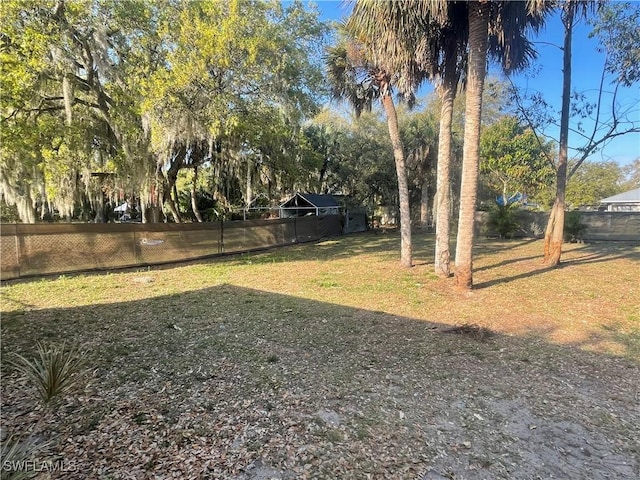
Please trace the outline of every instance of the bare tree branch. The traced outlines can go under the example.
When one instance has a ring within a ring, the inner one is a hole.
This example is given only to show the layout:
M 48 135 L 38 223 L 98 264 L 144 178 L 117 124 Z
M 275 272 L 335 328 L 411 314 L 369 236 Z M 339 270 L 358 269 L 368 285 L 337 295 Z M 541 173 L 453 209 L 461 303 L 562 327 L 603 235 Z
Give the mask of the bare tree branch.
M 533 132 L 537 142 L 541 148 L 541 151 L 544 153 L 545 157 L 554 170 L 556 169 L 556 165 L 553 158 L 551 156 L 543 146 L 544 146 L 539 133 L 532 120 L 524 107 L 518 94 L 517 90 L 510 77 L 507 77 L 511 85 L 514 99 L 518 110 L 521 114 Z

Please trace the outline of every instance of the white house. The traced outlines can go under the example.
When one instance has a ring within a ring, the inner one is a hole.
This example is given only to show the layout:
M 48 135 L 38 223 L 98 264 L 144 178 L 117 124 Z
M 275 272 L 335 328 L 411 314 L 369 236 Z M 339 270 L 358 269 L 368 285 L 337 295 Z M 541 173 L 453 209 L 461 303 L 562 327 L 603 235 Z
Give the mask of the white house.
M 634 212 L 640 212 L 640 188 L 621 193 L 601 200 L 601 211 L 605 206 L 607 211 Z

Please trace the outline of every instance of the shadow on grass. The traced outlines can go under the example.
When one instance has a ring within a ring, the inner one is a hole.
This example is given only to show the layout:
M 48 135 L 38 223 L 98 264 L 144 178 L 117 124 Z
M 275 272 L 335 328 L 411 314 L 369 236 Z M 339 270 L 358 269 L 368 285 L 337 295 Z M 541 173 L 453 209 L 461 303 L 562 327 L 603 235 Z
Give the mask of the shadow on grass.
M 202 290 L 107 305 L 37 310 L 2 316 L 3 423 L 9 428 L 28 428 L 20 422 L 33 407 L 22 383 L 4 362 L 14 353 L 32 356 L 36 339 L 65 341 L 88 350 L 93 380 L 81 393 L 81 400 L 68 403 L 56 422 L 47 426 L 59 437 L 58 454 L 78 466 L 78 478 L 114 476 L 164 465 L 213 472 L 204 478 L 247 479 L 258 460 L 289 479 L 305 473 L 315 478 L 415 478 L 431 470 L 467 478 L 531 478 L 535 476 L 573 478 L 633 478 L 639 470 L 637 393 L 638 363 L 582 350 L 604 340 L 592 337 L 579 345 L 561 346 L 548 342 L 552 329 L 527 338 L 491 334 L 475 335 L 473 328 L 453 330 L 447 325 L 227 285 Z M 141 467 L 142 445 L 155 461 Z
M 509 250 L 526 245 L 539 242 L 541 240 L 537 238 L 527 238 L 525 239 L 483 239 L 478 242 L 476 242 L 478 246 L 482 246 L 486 251 L 491 252 L 496 252 L 500 251 Z
M 497 268 L 524 261 L 540 259 L 539 267 L 534 270 L 514 275 L 501 277 L 488 281 L 474 284 L 474 289 L 482 289 L 544 274 L 557 269 L 571 268 L 573 266 L 608 262 L 619 259 L 626 259 L 636 262 L 640 261 L 640 251 L 638 242 L 600 242 L 581 245 L 580 249 L 571 252 L 571 256 L 567 259 L 568 255 L 566 251 L 558 267 L 545 266 L 542 262 L 542 256 L 535 256 L 521 257 L 505 260 L 498 263 L 478 268 L 473 271 L 478 272 Z M 487 245 L 482 244 L 477 247 L 485 251 L 490 250 Z
M 623 241 L 617 242 L 590 242 L 581 245 L 581 250 L 590 254 L 583 259 L 578 259 L 577 262 L 582 263 L 587 263 L 593 260 L 598 261 L 604 259 L 627 258 L 634 261 L 640 261 L 640 242 Z

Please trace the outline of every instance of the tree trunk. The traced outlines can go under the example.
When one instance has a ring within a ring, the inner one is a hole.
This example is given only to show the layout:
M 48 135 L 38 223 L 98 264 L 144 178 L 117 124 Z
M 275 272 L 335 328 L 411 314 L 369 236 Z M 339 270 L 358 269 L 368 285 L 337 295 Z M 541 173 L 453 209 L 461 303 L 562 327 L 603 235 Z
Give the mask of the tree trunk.
M 564 217 L 565 215 L 564 206 L 561 207 L 557 197 L 550 214 L 547 226 L 545 230 L 544 257 L 546 263 L 553 266 L 557 266 L 560 262 L 561 250 L 563 239 L 561 236 L 560 241 L 554 241 L 554 236 L 559 230 L 564 234 L 564 229 L 557 226 L 561 223 L 564 226 Z M 557 261 L 548 261 L 546 259 L 557 259 Z
M 443 278 L 447 278 L 451 275 L 450 256 L 450 246 L 451 176 L 450 172 L 451 162 L 452 125 L 454 103 L 458 78 L 456 70 L 456 56 L 455 51 L 448 53 L 445 68 L 443 82 L 438 91 L 442 102 L 440 116 L 436 190 L 436 236 L 434 266 L 436 275 Z
M 176 223 L 181 223 L 182 221 L 177 205 L 178 198 L 176 185 L 178 173 L 183 164 L 183 160 L 186 153 L 183 148 L 181 151 L 177 152 L 171 162 L 169 169 L 164 177 L 163 188 L 163 200 L 167 205 Z M 162 174 L 161 166 L 158 164 L 158 173 Z
M 141 222 L 144 223 L 149 223 L 147 212 L 147 199 L 145 193 L 146 192 L 140 192 L 139 195 L 140 200 L 141 218 Z
M 563 59 L 563 82 L 562 105 L 560 128 L 559 151 L 556 184 L 556 198 L 549 219 L 545 233 L 544 254 L 544 263 L 551 266 L 556 266 L 560 264 L 564 231 L 565 199 L 568 159 L 568 136 L 571 87 L 571 63 L 572 31 L 575 8 L 574 2 L 566 2 L 562 16 L 565 29 Z
M 400 137 L 396 109 L 392 98 L 389 92 L 382 95 L 381 100 L 387 116 L 388 127 L 394 155 L 397 176 L 400 210 L 401 252 L 401 265 L 405 267 L 412 267 L 412 244 L 411 233 L 410 212 L 409 193 L 405 161 L 404 153 Z
M 420 217 L 420 227 L 426 230 L 428 226 L 429 214 L 428 204 L 429 200 L 429 182 L 425 174 L 425 177 L 422 182 L 421 189 Z
M 190 194 L 191 200 L 191 204 L 192 210 L 198 222 L 202 223 L 203 219 L 197 205 L 197 197 L 196 195 L 197 191 L 198 169 L 195 165 L 193 171 L 193 176 Z
M 176 223 L 181 223 L 182 220 L 172 194 L 175 187 L 176 178 L 170 175 L 168 175 L 165 181 L 165 185 L 163 190 L 164 195 L 163 196 L 168 208 L 172 215 Z
M 246 187 L 245 200 L 246 208 L 250 208 L 253 194 L 252 191 L 252 164 L 249 156 L 247 156 L 247 160 Z
M 162 223 L 162 210 L 159 206 L 153 205 L 148 205 L 145 211 L 145 219 L 144 223 Z
M 104 194 L 101 189 L 97 196 L 95 206 L 95 212 L 94 223 L 106 223 L 106 217 L 104 209 Z
M 506 206 L 508 202 L 508 201 L 507 182 L 503 182 L 503 189 L 502 196 L 505 207 Z
M 320 191 L 324 192 L 325 188 L 324 183 L 326 174 L 328 169 L 329 161 L 329 148 L 325 144 L 323 163 L 319 173 L 319 185 Z
M 479 170 L 479 147 L 483 88 L 486 71 L 488 35 L 488 17 L 490 5 L 485 2 L 469 2 L 469 51 L 465 115 L 465 125 L 459 219 L 456 249 L 455 269 L 456 285 L 464 289 L 471 289 L 473 282 L 472 275 L 475 213 L 476 207 Z

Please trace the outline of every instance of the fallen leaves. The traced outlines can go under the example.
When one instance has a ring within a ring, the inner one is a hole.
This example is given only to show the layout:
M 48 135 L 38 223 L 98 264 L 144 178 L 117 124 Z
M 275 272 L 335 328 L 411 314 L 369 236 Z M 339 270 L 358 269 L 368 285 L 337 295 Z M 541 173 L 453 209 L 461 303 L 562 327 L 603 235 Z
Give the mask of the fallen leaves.
M 267 292 L 308 288 L 278 274 L 285 262 L 257 262 L 244 273 L 256 276 L 242 280 L 256 285 L 256 278 L 280 279 L 258 290 L 222 283 L 219 272 L 232 270 L 215 264 L 164 270 L 153 274 L 153 282 L 131 280 L 140 288 L 130 295 L 92 305 L 71 291 L 72 304 L 51 306 L 43 298 L 19 297 L 25 286 L 12 290 L 12 304 L 31 305 L 3 321 L 2 358 L 13 351 L 32 352 L 34 338 L 60 338 L 89 350 L 90 368 L 84 390 L 62 403 L 56 412 L 44 416 L 23 379 L 2 363 L 2 435 L 17 433 L 54 441 L 47 455 L 74 465 L 73 471 L 41 473 L 40 478 L 86 479 L 167 479 L 176 478 L 250 480 L 273 478 L 290 479 L 533 478 L 537 476 L 571 478 L 633 478 L 640 474 L 635 439 L 640 436 L 637 403 L 638 362 L 552 344 L 543 336 L 503 335 L 499 307 L 504 297 L 487 286 L 461 307 L 457 296 L 438 280 L 416 282 L 418 273 L 391 268 L 380 256 L 340 261 L 340 289 L 322 289 L 331 301 Z M 525 308 L 530 322 L 539 313 L 549 323 L 551 304 L 536 309 L 527 291 L 508 297 L 508 308 Z M 413 295 L 429 299 L 416 308 L 393 283 L 396 274 Z M 120 274 L 95 281 L 102 291 L 123 283 Z M 363 307 L 346 306 L 357 294 L 373 304 Z M 417 311 L 428 318 L 444 317 L 439 324 L 401 313 Z M 513 262 L 514 276 L 532 266 Z M 356 263 L 371 268 L 367 276 L 352 269 Z M 94 280 L 85 278 L 85 294 Z M 515 247 L 508 255 L 523 255 Z M 304 268 L 317 268 L 305 259 Z M 558 314 L 560 329 L 565 316 Z M 327 259 L 317 269 L 327 269 Z

